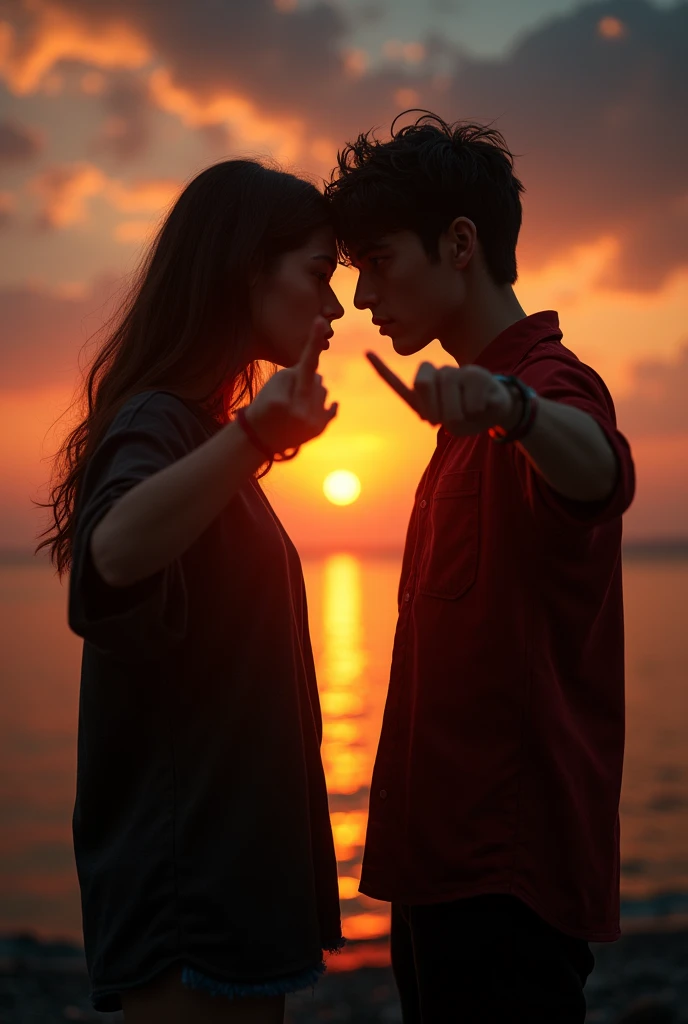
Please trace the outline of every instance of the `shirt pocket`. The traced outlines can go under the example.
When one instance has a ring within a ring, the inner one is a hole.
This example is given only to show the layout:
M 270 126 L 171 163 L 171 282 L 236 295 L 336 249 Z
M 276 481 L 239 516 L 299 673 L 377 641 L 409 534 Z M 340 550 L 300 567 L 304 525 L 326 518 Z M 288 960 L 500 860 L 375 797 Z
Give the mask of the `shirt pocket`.
M 421 593 L 428 596 L 451 600 L 457 599 L 467 592 L 474 583 L 477 575 L 479 551 L 480 517 L 480 471 L 447 472 L 439 480 L 430 503 L 427 537 L 419 584 Z

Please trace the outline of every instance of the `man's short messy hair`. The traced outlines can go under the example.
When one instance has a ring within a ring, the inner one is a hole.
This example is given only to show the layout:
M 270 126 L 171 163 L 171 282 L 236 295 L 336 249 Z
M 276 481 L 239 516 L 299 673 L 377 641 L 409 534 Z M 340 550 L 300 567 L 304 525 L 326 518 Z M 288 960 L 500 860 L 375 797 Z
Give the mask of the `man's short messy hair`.
M 517 278 L 516 246 L 522 218 L 520 195 L 524 187 L 513 172 L 513 158 L 500 131 L 490 126 L 464 122 L 449 124 L 438 116 L 424 110 L 414 123 L 394 130 L 399 118 L 417 111 L 406 111 L 394 120 L 389 141 L 379 141 L 372 131 L 362 134 L 337 154 L 338 167 L 334 169 L 325 191 L 331 203 L 342 263 L 351 264 L 352 250 L 384 234 L 409 229 L 419 236 L 430 260 L 439 258 L 438 239 L 456 217 L 465 216 L 474 222 L 487 266 L 496 284 L 513 284 Z

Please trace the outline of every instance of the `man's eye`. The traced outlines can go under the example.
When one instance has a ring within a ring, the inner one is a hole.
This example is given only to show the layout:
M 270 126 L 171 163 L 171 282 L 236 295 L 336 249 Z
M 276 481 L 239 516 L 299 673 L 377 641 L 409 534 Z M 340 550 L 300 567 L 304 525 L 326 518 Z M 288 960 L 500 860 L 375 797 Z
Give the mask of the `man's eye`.
M 384 261 L 388 257 L 381 256 L 376 257 L 369 257 L 369 264 L 373 266 L 377 266 Z
M 321 281 L 327 283 L 329 279 L 329 275 L 327 273 L 321 272 L 316 272 L 315 276 Z

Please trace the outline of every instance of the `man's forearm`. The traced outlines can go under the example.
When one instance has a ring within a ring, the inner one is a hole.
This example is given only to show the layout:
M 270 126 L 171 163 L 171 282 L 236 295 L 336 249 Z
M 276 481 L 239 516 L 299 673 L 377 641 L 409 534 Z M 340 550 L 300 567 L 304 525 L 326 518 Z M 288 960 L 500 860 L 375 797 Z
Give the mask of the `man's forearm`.
M 618 470 L 615 454 L 600 426 L 590 415 L 572 406 L 539 398 L 537 414 L 532 430 L 519 444 L 535 468 L 552 488 L 566 498 L 581 501 L 600 501 L 610 496 L 614 488 Z

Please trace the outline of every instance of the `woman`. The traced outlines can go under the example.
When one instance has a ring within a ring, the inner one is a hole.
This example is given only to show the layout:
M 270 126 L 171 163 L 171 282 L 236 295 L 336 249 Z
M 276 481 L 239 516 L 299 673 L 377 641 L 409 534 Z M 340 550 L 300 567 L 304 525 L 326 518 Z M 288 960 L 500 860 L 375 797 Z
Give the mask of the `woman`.
M 88 414 L 63 444 L 51 505 L 56 523 L 45 539 L 60 573 L 70 567 L 69 624 L 84 640 L 80 703 L 74 842 L 82 899 L 85 944 L 96 1010 L 124 1010 L 126 1022 L 283 1021 L 284 993 L 313 985 L 323 968 L 322 952 L 341 945 L 336 867 L 320 753 L 321 723 L 299 558 L 255 479 L 260 467 L 321 433 L 336 413 L 316 372 L 318 358 L 343 310 L 330 286 L 337 251 L 325 199 L 311 183 L 249 161 L 227 161 L 207 169 L 188 185 L 165 221 L 132 294 L 87 378 Z M 256 365 L 260 359 L 284 366 L 255 395 Z

